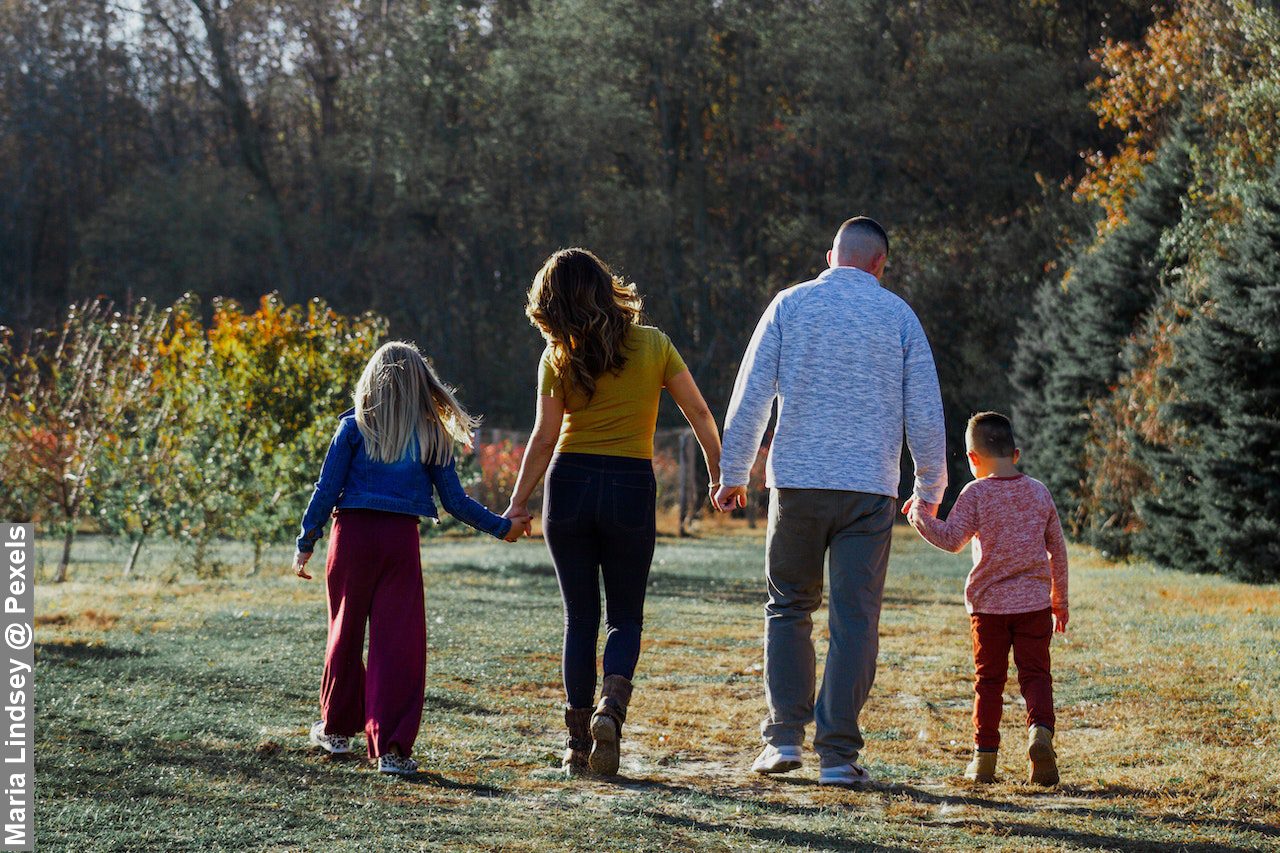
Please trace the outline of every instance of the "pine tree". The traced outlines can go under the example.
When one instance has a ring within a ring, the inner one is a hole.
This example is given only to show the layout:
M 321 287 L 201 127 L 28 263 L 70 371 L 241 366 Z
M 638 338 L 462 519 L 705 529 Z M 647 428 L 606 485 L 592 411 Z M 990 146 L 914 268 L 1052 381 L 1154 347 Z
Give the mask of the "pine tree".
M 1203 294 L 1204 301 L 1175 341 L 1175 360 L 1171 373 L 1179 387 L 1180 399 L 1167 407 L 1169 416 L 1183 427 L 1190 443 L 1173 474 L 1190 473 L 1181 482 L 1193 484 L 1198 517 L 1191 522 L 1207 554 L 1208 565 L 1171 565 L 1217 571 L 1250 581 L 1280 580 L 1280 169 L 1278 165 L 1268 182 L 1246 197 L 1240 224 L 1228 238 L 1223 256 L 1208 269 Z
M 1087 534 L 1092 521 L 1082 510 L 1082 498 L 1087 490 L 1084 449 L 1090 430 L 1090 407 L 1109 394 L 1122 369 L 1122 351 L 1139 320 L 1151 309 L 1161 290 L 1162 234 L 1180 219 L 1183 196 L 1191 178 L 1190 132 L 1180 125 L 1163 144 L 1126 211 L 1128 219 L 1108 233 L 1102 242 L 1076 260 L 1062 283 L 1047 282 L 1037 303 L 1035 328 L 1025 339 L 1015 377 L 1023 395 L 1021 427 L 1028 453 L 1028 470 L 1045 482 L 1059 502 L 1066 521 L 1076 534 Z

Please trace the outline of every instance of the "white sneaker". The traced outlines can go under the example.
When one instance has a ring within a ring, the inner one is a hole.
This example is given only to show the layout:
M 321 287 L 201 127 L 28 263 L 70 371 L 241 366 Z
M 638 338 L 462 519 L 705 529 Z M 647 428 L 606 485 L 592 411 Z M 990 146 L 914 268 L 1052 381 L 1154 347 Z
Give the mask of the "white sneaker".
M 388 774 L 406 776 L 417 773 L 419 766 L 414 759 L 397 755 L 392 752 L 379 756 L 378 763 L 379 772 Z
M 310 743 L 323 749 L 332 754 L 343 754 L 351 752 L 350 739 L 345 736 L 326 734 L 323 720 L 315 722 L 310 730 L 309 739 Z
M 818 783 L 822 785 L 857 786 L 868 784 L 872 781 L 871 776 L 865 768 L 853 763 L 821 768 Z
M 767 744 L 752 765 L 752 770 L 757 773 L 764 774 L 771 774 L 784 773 L 800 768 L 802 763 L 802 748 L 798 746 L 775 746 L 771 744 Z

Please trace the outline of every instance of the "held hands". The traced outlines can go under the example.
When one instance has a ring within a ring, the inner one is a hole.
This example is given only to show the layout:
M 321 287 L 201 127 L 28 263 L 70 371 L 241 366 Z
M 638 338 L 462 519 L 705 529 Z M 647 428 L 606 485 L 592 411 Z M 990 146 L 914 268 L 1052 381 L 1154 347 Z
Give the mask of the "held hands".
M 745 508 L 747 500 L 747 491 L 746 486 L 730 486 L 713 483 L 709 485 L 711 503 L 719 512 L 728 512 L 735 508 Z
M 528 510 L 527 505 L 511 503 L 502 516 L 512 520 L 512 525 L 509 531 L 503 539 L 508 542 L 516 542 L 523 536 L 530 535 L 532 515 Z
M 305 567 L 312 555 L 310 552 L 297 552 L 294 559 L 293 566 L 294 573 L 301 579 L 308 580 L 312 579 L 311 575 L 307 573 Z
M 913 527 L 919 527 L 919 516 L 926 515 L 936 518 L 939 505 L 923 501 L 913 494 L 901 507 L 902 514 L 906 516 Z
M 1054 607 L 1052 613 L 1055 633 L 1066 633 L 1069 616 L 1068 608 L 1064 607 L 1060 608 Z

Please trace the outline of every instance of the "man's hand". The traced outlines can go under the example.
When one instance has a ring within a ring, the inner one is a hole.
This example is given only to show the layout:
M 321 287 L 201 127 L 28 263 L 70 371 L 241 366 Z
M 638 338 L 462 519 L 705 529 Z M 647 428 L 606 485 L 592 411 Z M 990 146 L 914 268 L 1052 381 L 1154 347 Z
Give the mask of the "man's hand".
M 711 502 L 716 509 L 721 512 L 727 512 L 735 508 L 745 508 L 747 500 L 747 491 L 746 486 L 733 486 L 721 485 L 711 496 Z
M 920 514 L 926 514 L 936 519 L 939 506 L 939 504 L 926 502 L 920 499 L 916 495 L 912 495 L 902 506 L 901 511 L 914 526 L 917 522 L 916 520 Z
M 1069 617 L 1068 608 L 1064 607 L 1062 608 L 1053 608 L 1052 611 L 1055 633 L 1066 633 Z
M 309 580 L 313 577 L 305 571 L 305 567 L 312 555 L 311 552 L 296 552 L 293 564 L 294 572 L 299 578 Z

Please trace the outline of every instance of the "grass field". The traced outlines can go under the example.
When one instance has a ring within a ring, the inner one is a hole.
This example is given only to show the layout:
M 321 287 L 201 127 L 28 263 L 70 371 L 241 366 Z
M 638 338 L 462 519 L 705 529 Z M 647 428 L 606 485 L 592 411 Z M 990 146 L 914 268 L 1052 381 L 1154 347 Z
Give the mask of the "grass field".
M 136 581 L 118 579 L 118 554 L 92 542 L 81 544 L 70 582 L 37 589 L 37 830 L 41 850 L 397 850 L 446 849 L 735 850 L 739 849 L 1248 850 L 1280 848 L 1280 589 L 1105 563 L 1084 550 L 1073 551 L 1071 635 L 1053 641 L 1063 785 L 1047 793 L 1023 786 L 1021 711 L 1013 684 L 1007 696 L 1000 783 L 979 788 L 959 778 L 970 744 L 970 659 L 961 588 L 968 558 L 936 553 L 903 529 L 896 542 L 885 599 L 879 677 L 864 716 L 867 764 L 882 783 L 863 791 L 818 789 L 814 761 L 788 779 L 764 779 L 745 772 L 759 745 L 762 610 L 761 547 L 755 536 L 660 542 L 651 584 L 646 630 L 621 779 L 566 782 L 554 773 L 560 747 L 559 598 L 542 542 L 431 541 L 425 548 L 430 652 L 425 716 L 417 751 L 426 772 L 406 782 L 379 776 L 362 759 L 330 760 L 307 748 L 325 638 L 323 586 L 284 574 L 285 551 L 263 576 L 198 582 L 157 552 Z

